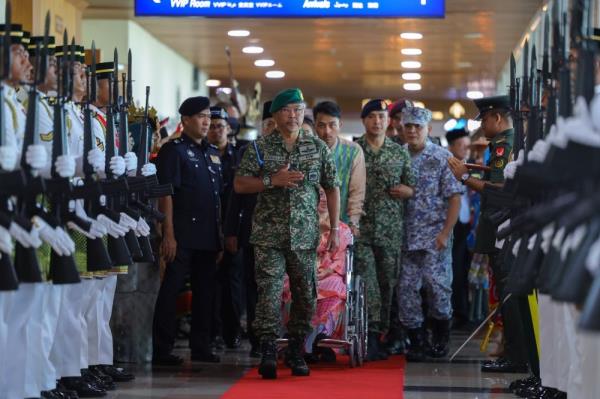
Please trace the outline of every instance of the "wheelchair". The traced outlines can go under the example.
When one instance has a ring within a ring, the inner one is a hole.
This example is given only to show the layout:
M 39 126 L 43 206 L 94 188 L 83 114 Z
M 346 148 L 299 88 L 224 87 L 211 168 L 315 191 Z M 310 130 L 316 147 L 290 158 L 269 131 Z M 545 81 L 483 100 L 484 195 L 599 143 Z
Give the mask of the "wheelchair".
M 354 256 L 353 249 L 353 245 L 349 245 L 346 250 L 345 269 L 346 299 L 341 321 L 342 327 L 340 336 L 320 339 L 315 346 L 323 348 L 341 349 L 349 356 L 349 366 L 352 368 L 362 366 L 367 355 L 368 323 L 366 286 L 364 281 L 360 276 L 355 274 L 353 262 Z M 287 346 L 288 341 L 285 337 L 276 341 L 279 351 Z

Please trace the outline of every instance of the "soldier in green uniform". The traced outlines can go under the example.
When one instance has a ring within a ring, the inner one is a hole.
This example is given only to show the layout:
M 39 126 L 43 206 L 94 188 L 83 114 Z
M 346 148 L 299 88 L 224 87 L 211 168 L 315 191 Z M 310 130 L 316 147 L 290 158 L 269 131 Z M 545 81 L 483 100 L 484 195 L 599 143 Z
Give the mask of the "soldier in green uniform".
M 480 192 L 484 191 L 485 186 L 489 184 L 502 187 L 504 183 L 504 168 L 513 157 L 513 145 L 514 135 L 513 124 L 510 111 L 510 101 L 508 96 L 498 96 L 473 100 L 480 111 L 477 119 L 481 120 L 481 128 L 489 142 L 490 158 L 489 163 L 490 171 L 486 172 L 481 180 L 471 176 L 463 162 L 453 157 L 449 159 L 449 165 L 455 177 L 465 185 L 474 190 Z M 525 358 L 526 350 L 520 338 L 521 327 L 518 306 L 516 298 L 510 298 L 502 307 L 502 315 L 504 326 L 504 348 L 505 356 L 495 361 L 482 364 L 482 371 L 497 372 L 523 372 L 527 370 Z M 488 255 L 491 267 L 494 274 L 498 293 L 502 301 L 505 296 L 504 288 L 507 274 L 502 265 L 502 260 L 495 245 L 497 228 L 488 218 L 497 210 L 487 204 L 483 195 L 481 206 L 481 214 L 476 233 L 476 242 L 474 252 Z
M 319 198 L 319 186 L 324 187 L 327 198 L 331 230 L 338 230 L 340 194 L 336 168 L 331 152 L 325 143 L 316 137 L 307 135 L 301 128 L 306 106 L 301 91 L 297 89 L 288 89 L 281 92 L 274 98 L 270 110 L 277 124 L 277 129 L 270 135 L 261 138 L 249 146 L 243 157 L 234 181 L 235 192 L 244 194 L 259 193 L 257 205 L 254 214 L 251 241 L 255 248 L 256 274 L 258 297 L 254 330 L 261 343 L 262 358 L 258 372 L 265 378 L 276 378 L 276 351 L 275 342 L 281 327 L 280 313 L 284 273 L 289 275 L 292 297 L 292 304 L 288 329 L 290 339 L 285 362 L 292 370 L 292 375 L 305 376 L 310 372 L 302 356 L 301 351 L 306 335 L 311 329 L 310 322 L 316 306 L 316 276 L 317 258 L 316 249 L 320 239 L 318 206 Z M 330 234 L 329 249 L 334 251 L 339 243 L 338 234 Z
M 404 200 L 413 196 L 415 180 L 411 168 L 410 156 L 406 149 L 386 137 L 385 133 L 389 118 L 385 101 L 378 99 L 369 102 L 364 106 L 361 115 L 366 132 L 358 141 L 364 153 L 367 176 L 364 214 L 361 220 L 361 233 L 356 244 L 356 270 L 365 280 L 367 289 L 369 321 L 369 340 L 367 360 L 381 360 L 387 358 L 387 354 L 380 341 L 381 335 L 388 330 L 390 323 L 390 312 L 393 290 L 397 282 L 399 270 L 399 259 L 403 233 Z

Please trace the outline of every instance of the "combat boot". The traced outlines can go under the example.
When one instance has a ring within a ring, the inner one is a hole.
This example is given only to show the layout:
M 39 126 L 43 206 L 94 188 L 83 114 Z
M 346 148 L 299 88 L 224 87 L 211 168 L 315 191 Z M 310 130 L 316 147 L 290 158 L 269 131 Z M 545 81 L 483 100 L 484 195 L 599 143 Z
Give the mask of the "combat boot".
M 287 350 L 285 356 L 285 363 L 292 371 L 292 375 L 297 376 L 310 376 L 310 370 L 304 359 L 302 355 L 302 347 L 305 339 L 298 338 L 294 338 L 290 337 Z
M 367 356 L 366 361 L 370 361 L 387 360 L 388 356 L 387 352 L 380 340 L 380 333 L 372 331 L 368 333 Z
M 424 345 L 424 333 L 422 328 L 418 328 L 414 329 L 409 329 L 408 333 L 410 341 L 410 345 L 408 350 L 406 356 L 407 361 L 412 362 L 422 362 L 425 360 Z
M 277 352 L 276 345 L 274 340 L 265 340 L 261 342 L 261 348 L 262 356 L 261 361 L 259 367 L 259 374 L 265 379 L 277 379 Z
M 442 358 L 448 355 L 449 349 L 448 345 L 450 336 L 450 320 L 433 320 L 432 337 L 431 347 L 429 353 L 430 356 L 434 358 Z

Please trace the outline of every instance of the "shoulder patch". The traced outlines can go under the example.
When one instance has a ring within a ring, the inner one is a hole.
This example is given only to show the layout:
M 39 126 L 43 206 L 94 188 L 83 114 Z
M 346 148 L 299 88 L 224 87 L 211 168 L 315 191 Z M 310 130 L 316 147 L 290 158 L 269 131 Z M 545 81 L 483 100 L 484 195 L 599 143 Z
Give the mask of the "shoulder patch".
M 221 164 L 221 160 L 220 160 L 219 156 L 215 155 L 210 155 L 210 158 L 213 163 L 217 164 Z
M 45 142 L 49 142 L 53 140 L 53 132 L 49 132 L 45 134 L 40 134 L 40 136 L 41 140 Z
M 503 157 L 505 153 L 505 147 L 503 146 L 498 146 L 497 148 L 496 146 L 495 152 L 496 156 L 501 157 Z
M 503 168 L 505 165 L 505 160 L 502 158 L 500 158 L 495 161 L 494 166 L 499 169 Z

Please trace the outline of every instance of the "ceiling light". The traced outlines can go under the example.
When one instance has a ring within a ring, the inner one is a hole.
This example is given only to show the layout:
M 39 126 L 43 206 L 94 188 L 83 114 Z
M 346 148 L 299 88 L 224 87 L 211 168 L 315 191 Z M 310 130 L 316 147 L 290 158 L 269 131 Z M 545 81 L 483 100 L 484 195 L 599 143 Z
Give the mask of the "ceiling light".
M 275 79 L 279 79 L 284 77 L 285 76 L 285 72 L 281 71 L 274 70 L 266 72 L 265 76 L 268 78 Z
M 216 79 L 208 79 L 207 81 L 206 79 L 205 85 L 209 87 L 217 87 L 221 85 L 221 81 Z
M 457 67 L 462 69 L 467 68 L 473 67 L 471 62 L 458 62 L 456 65 Z
M 221 92 L 226 94 L 229 95 L 232 93 L 232 89 L 228 87 L 221 87 L 217 88 L 217 93 L 219 93 Z
M 467 98 L 472 99 L 479 99 L 484 97 L 484 96 L 483 92 L 479 91 L 468 91 L 466 94 Z
M 402 67 L 408 69 L 416 69 L 421 68 L 421 63 L 417 61 L 403 61 L 401 64 Z
M 403 39 L 412 40 L 419 40 L 423 38 L 423 35 L 419 33 L 411 32 L 404 32 L 406 33 L 401 33 L 400 37 Z
M 403 86 L 404 89 L 408 91 L 417 91 L 421 90 L 421 85 L 417 83 L 405 83 Z
M 469 131 L 473 131 L 477 129 L 481 126 L 481 121 L 477 121 L 475 120 L 469 119 L 467 123 L 467 127 Z
M 247 46 L 242 49 L 242 52 L 248 54 L 259 54 L 263 53 L 264 49 L 262 47 L 256 46 Z
M 443 120 L 444 116 L 443 112 L 439 111 L 433 111 L 432 114 L 432 119 L 437 121 L 442 120 Z
M 254 65 L 258 67 L 270 67 L 274 65 L 275 63 L 275 61 L 270 59 L 259 59 L 254 62 Z
M 226 34 L 231 37 L 246 37 L 250 35 L 250 31 L 246 30 L 231 30 Z
M 456 119 L 450 119 L 445 123 L 443 127 L 445 131 L 449 131 L 454 129 L 457 126 L 458 122 Z
M 409 48 L 405 49 L 402 49 L 401 52 L 404 55 L 420 55 L 422 54 L 422 50 L 417 48 Z
M 425 108 L 425 104 L 424 103 L 419 101 L 415 101 L 414 103 L 413 101 L 413 106 L 419 108 Z
M 477 32 L 473 32 L 471 33 L 466 34 L 463 36 L 467 39 L 479 39 L 483 37 L 483 36 L 481 33 Z
M 402 75 L 402 79 L 405 80 L 420 80 L 421 78 L 421 74 L 417 73 L 403 73 Z

